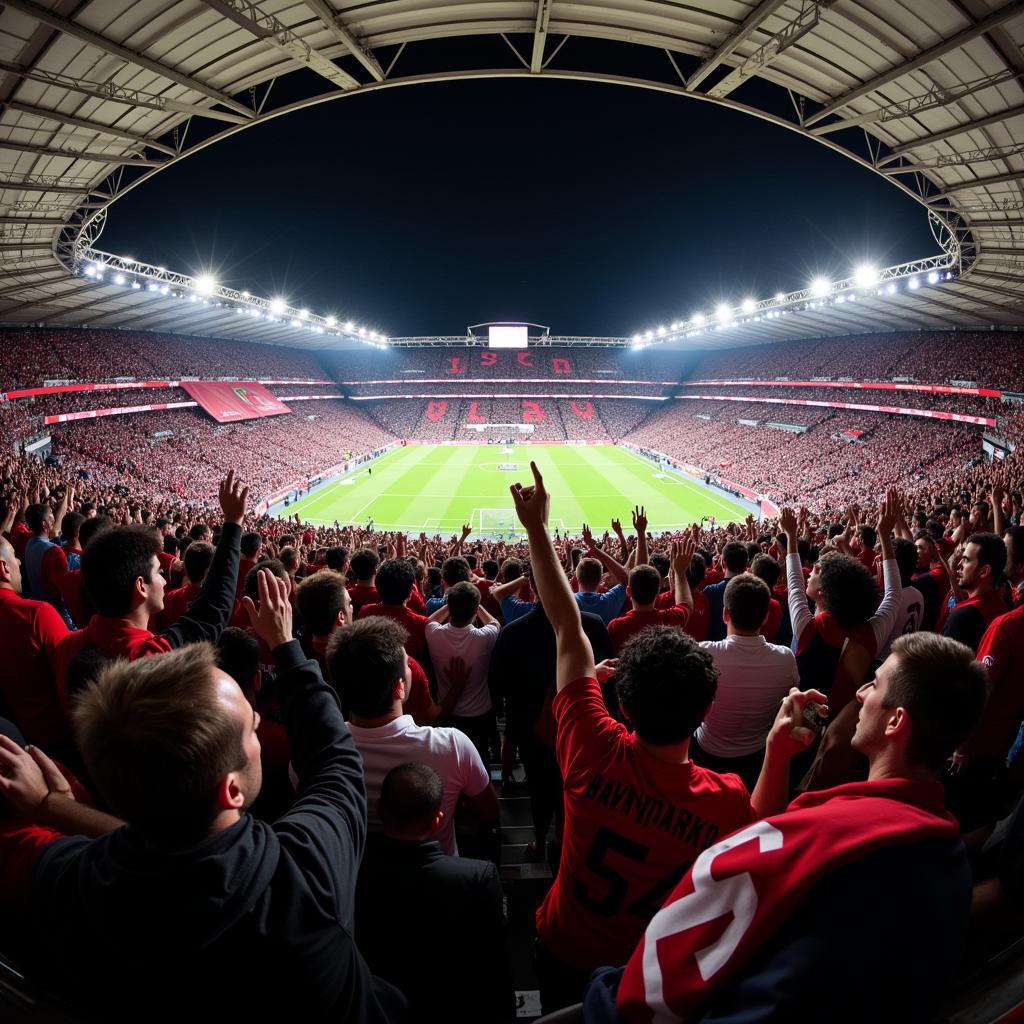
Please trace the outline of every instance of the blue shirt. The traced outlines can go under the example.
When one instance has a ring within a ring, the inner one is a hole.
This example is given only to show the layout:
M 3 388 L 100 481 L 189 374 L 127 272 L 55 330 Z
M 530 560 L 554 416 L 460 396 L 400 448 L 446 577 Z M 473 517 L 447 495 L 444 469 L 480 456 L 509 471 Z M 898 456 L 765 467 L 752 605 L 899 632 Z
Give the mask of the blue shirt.
M 708 641 L 725 639 L 727 632 L 723 618 L 724 592 L 729 580 L 725 578 L 721 581 L 704 587 L 704 593 L 708 600 L 710 613 L 707 637 Z
M 505 624 L 512 622 L 528 613 L 534 608 L 535 602 L 527 602 L 512 594 L 501 599 L 500 604 Z
M 447 601 L 446 596 L 438 596 L 428 598 L 425 603 L 425 612 L 428 617 L 434 612 L 446 605 Z
M 588 592 L 579 592 L 574 595 L 581 610 L 598 615 L 606 625 L 621 614 L 626 596 L 626 589 L 622 584 L 618 584 L 604 593 Z

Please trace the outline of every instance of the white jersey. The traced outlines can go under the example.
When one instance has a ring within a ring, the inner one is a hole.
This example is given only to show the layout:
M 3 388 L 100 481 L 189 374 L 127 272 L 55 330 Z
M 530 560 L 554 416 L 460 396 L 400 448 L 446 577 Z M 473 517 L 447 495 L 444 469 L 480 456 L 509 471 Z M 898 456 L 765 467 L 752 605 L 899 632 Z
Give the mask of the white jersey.
M 884 660 L 890 652 L 892 643 L 902 635 L 918 631 L 921 627 L 924 607 L 924 600 L 922 594 L 914 587 L 908 586 L 902 589 L 893 627 L 885 643 L 881 645 L 877 653 L 878 660 Z

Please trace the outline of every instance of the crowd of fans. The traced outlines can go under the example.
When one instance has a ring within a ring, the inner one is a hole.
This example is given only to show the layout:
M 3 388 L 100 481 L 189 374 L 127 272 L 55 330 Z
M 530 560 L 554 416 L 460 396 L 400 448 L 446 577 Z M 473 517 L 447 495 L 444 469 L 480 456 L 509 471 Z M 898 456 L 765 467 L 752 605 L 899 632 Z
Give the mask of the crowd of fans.
M 131 331 L 90 330 L 78 329 L 0 331 L 0 344 L 4 353 L 2 391 L 39 386 L 46 380 L 100 382 L 123 378 L 164 380 L 188 377 L 207 379 L 220 377 L 270 379 L 329 380 L 317 358 L 302 349 L 214 339 Z
M 512 488 L 521 539 L 419 536 L 255 516 L 253 498 L 280 464 L 299 474 L 311 447 L 356 425 L 346 404 L 325 403 L 315 419 L 277 418 L 200 433 L 193 413 L 154 415 L 149 426 L 173 425 L 183 493 L 164 487 L 171 462 L 142 436 L 68 431 L 97 473 L 74 479 L 70 452 L 62 467 L 15 455 L 0 458 L 0 892 L 5 953 L 78 1013 L 122 1016 L 110 1001 L 171 1019 L 197 1005 L 225 1011 L 367 1021 L 512 1021 L 516 1017 L 501 887 L 499 805 L 489 766 L 500 765 L 503 790 L 525 784 L 535 833 L 526 856 L 554 874 L 537 910 L 533 962 L 544 1012 L 582 1003 L 570 1019 L 594 1022 L 761 1019 L 931 1021 L 947 986 L 1021 933 L 1023 807 L 1018 736 L 1024 716 L 1024 524 L 1020 457 L 966 467 L 932 449 L 915 482 L 903 463 L 890 469 L 900 486 L 830 510 L 804 499 L 827 487 L 794 434 L 782 490 L 808 482 L 778 517 L 665 532 L 638 507 L 575 537 L 551 536 L 543 465 Z M 924 425 L 880 419 L 870 429 L 893 463 L 925 442 Z M 725 428 L 674 405 L 651 419 L 667 441 L 694 426 L 704 444 Z M 756 432 L 726 439 L 758 466 Z M 899 965 L 864 982 L 864 956 Z M 218 461 L 235 459 L 247 472 L 215 478 Z
M 1024 373 L 1024 357 L 1017 333 L 970 331 L 940 332 L 928 331 L 794 341 L 709 352 L 689 367 L 688 377 L 699 380 L 748 378 L 761 380 L 822 378 L 885 381 L 901 376 L 920 383 L 943 384 L 959 380 L 971 380 L 979 386 L 1019 392 Z

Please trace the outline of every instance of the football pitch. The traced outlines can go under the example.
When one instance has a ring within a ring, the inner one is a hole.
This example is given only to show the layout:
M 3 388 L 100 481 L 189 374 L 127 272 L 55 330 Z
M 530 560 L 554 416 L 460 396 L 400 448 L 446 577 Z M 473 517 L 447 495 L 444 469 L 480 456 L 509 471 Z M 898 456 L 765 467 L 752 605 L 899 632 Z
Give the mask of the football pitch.
M 469 523 L 474 535 L 508 535 L 521 533 L 508 488 L 513 482 L 530 483 L 530 459 L 536 460 L 551 496 L 550 527 L 575 534 L 585 521 L 602 534 L 614 517 L 620 519 L 626 532 L 631 532 L 630 512 L 636 503 L 645 506 L 650 532 L 683 528 L 709 515 L 721 522 L 744 519 L 744 509 L 720 495 L 674 474 L 663 474 L 657 465 L 619 446 L 448 446 L 400 447 L 341 479 L 325 486 L 284 510 L 316 525 L 365 525 L 372 516 L 375 529 L 450 534 Z

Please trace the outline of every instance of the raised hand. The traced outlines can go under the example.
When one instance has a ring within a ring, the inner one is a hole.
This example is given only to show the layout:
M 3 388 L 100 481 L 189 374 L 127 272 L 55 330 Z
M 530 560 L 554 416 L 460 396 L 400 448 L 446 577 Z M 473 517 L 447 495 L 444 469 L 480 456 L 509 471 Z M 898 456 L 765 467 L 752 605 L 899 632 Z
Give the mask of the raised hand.
M 638 534 L 647 532 L 648 521 L 645 514 L 645 508 L 642 506 L 636 506 L 632 514 L 632 521 L 634 529 Z
M 463 524 L 461 530 L 461 539 L 464 540 L 469 536 L 472 531 L 472 527 L 468 524 Z
M 775 752 L 789 758 L 803 751 L 812 743 L 817 734 L 817 730 L 811 727 L 804 715 L 805 708 L 812 703 L 816 704 L 819 716 L 824 717 L 828 716 L 827 696 L 816 690 L 801 691 L 794 686 L 783 700 L 767 739 L 767 745 Z
M 891 535 L 896 524 L 899 520 L 902 512 L 899 494 L 895 489 L 890 489 L 880 504 L 878 527 L 878 532 L 886 537 Z
M 594 550 L 597 546 L 592 533 L 591 529 L 588 524 L 584 523 L 581 528 L 581 532 L 582 538 L 588 548 L 588 552 Z
M 550 498 L 544 487 L 543 478 L 532 460 L 530 465 L 534 483 L 525 487 L 518 483 L 511 485 L 510 490 L 518 518 L 527 531 L 532 529 L 546 531 L 547 527 Z
M 791 540 L 795 542 L 798 526 L 798 522 L 797 517 L 793 509 L 787 506 L 781 509 L 779 519 L 779 525 L 782 532 L 786 534 L 787 540 Z M 791 545 L 788 550 L 795 551 L 795 546 Z
M 620 520 L 614 517 L 611 521 L 611 527 L 614 533 L 619 536 L 622 536 L 623 532 Z
M 234 523 L 241 526 L 244 518 L 249 490 L 236 476 L 234 470 L 230 470 L 227 476 L 220 484 L 218 498 L 224 514 L 225 523 Z
M 268 570 L 262 569 L 257 572 L 259 599 L 258 610 L 249 596 L 243 598 L 243 605 L 254 630 L 271 650 L 292 640 L 292 608 L 289 598 L 290 585 L 288 580 L 281 580 Z
M 671 568 L 678 575 L 685 575 L 691 564 L 696 548 L 696 544 L 692 537 L 685 537 L 679 541 L 673 541 L 670 547 Z

